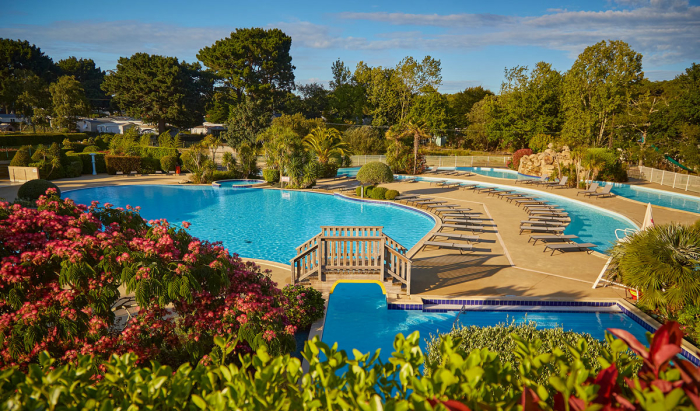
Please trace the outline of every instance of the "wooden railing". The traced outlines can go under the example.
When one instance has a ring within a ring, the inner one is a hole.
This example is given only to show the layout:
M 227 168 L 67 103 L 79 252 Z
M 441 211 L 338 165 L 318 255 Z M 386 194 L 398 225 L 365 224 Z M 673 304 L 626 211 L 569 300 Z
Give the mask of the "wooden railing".
M 300 246 L 296 248 L 297 256 L 291 260 L 292 278 L 292 283 L 296 284 L 315 276 L 321 282 L 325 281 L 325 274 L 336 273 L 341 276 L 357 279 L 365 278 L 384 282 L 388 278 L 397 281 L 406 286 L 406 292 L 410 294 L 411 262 L 406 256 L 407 249 L 383 233 L 381 226 L 321 226 L 321 232 Z

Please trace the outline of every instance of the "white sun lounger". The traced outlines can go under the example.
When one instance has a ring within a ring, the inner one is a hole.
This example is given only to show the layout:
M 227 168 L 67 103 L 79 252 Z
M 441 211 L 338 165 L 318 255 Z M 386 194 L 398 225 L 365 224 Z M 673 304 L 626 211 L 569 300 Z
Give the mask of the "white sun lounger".
M 586 194 L 595 193 L 597 190 L 599 185 L 597 184 L 599 183 L 592 183 L 587 190 L 579 191 L 577 192 L 577 196 L 580 194 Z

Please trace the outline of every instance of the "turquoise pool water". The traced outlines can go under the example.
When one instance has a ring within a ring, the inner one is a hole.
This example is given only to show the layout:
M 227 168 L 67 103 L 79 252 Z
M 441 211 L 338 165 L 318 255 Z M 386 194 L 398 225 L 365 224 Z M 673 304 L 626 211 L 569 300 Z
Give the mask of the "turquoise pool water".
M 264 183 L 266 181 L 262 180 L 238 179 L 236 180 L 223 180 L 215 182 L 211 185 L 218 186 L 223 188 L 227 187 L 248 186 Z
M 510 179 L 514 180 L 529 179 L 533 179 L 533 177 L 526 176 L 518 173 L 512 170 L 494 168 L 474 167 L 457 167 L 457 171 L 468 171 L 485 176 L 499 178 Z
M 393 351 L 394 336 L 399 333 L 406 335 L 419 330 L 421 337 L 420 347 L 426 352 L 427 340 L 430 335 L 451 330 L 457 312 L 439 313 L 432 313 L 420 311 L 388 310 L 385 297 L 377 284 L 338 284 L 330 297 L 322 339 L 327 344 L 338 342 L 339 348 L 350 351 L 354 348 L 364 353 L 381 349 L 380 356 L 383 360 L 387 360 Z M 646 330 L 624 314 L 600 312 L 596 313 L 556 312 L 482 311 L 468 311 L 460 315 L 460 324 L 467 325 L 487 326 L 511 321 L 522 322 L 531 320 L 536 322 L 539 328 L 552 328 L 560 325 L 564 330 L 589 333 L 595 338 L 603 339 L 607 328 L 618 328 L 626 330 L 646 344 Z
M 261 259 L 288 264 L 290 259 L 295 255 L 295 248 L 320 232 L 320 225 L 384 226 L 384 232 L 409 249 L 434 227 L 434 220 L 425 214 L 388 203 L 371 203 L 345 199 L 343 197 L 307 192 L 244 188 L 232 190 L 222 189 L 209 186 L 134 185 L 92 188 L 65 192 L 64 196 L 82 204 L 89 204 L 94 200 L 122 207 L 129 205 L 141 207 L 141 215 L 148 220 L 165 218 L 172 223 L 191 222 L 190 233 L 197 237 L 212 241 L 222 241 L 226 247 L 244 257 Z
M 612 193 L 627 198 L 645 203 L 692 212 L 700 214 L 700 197 L 669 192 L 626 184 L 613 183 Z M 603 182 L 602 184 L 612 184 Z

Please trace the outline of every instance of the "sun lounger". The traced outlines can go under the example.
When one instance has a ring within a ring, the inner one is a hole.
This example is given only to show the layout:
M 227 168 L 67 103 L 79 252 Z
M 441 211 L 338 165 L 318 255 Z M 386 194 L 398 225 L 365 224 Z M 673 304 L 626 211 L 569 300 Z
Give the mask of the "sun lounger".
M 514 202 L 519 205 L 522 204 L 547 204 L 548 202 L 544 200 L 539 200 L 533 197 L 528 197 L 526 198 L 515 199 Z
M 443 203 L 445 202 L 436 202 L 436 204 L 423 204 L 427 207 L 425 208 L 436 209 L 449 209 L 450 205 L 446 204 Z M 455 204 L 454 207 L 457 207 Z
M 591 249 L 598 246 L 592 243 L 571 243 L 569 244 L 546 244 L 545 249 L 542 251 L 545 252 L 549 249 L 552 250 L 551 256 L 556 251 L 564 252 L 567 251 L 585 251 L 590 254 L 593 250 Z
M 444 201 L 429 201 L 431 202 L 427 202 L 419 203 L 420 206 L 424 206 L 427 208 L 430 206 L 437 206 L 447 203 Z
M 438 172 L 438 167 L 434 167 L 431 169 L 426 170 L 423 174 L 434 174 Z
M 520 230 L 520 234 L 522 234 L 524 230 L 525 231 L 549 232 L 556 233 L 560 233 L 564 231 L 566 227 L 550 227 L 546 226 L 526 225 L 521 225 Z
M 536 216 L 529 216 L 529 219 L 532 220 L 552 221 L 556 221 L 567 222 L 571 220 L 570 217 L 562 217 L 544 216 L 540 216 L 534 215 Z
M 485 227 L 476 225 L 451 224 L 443 224 L 442 227 L 449 228 L 451 228 L 455 230 L 465 230 L 475 232 L 479 231 L 479 232 L 483 231 Z
M 447 218 L 468 218 L 477 217 L 481 215 L 480 213 L 471 213 L 466 212 L 462 213 L 448 213 L 443 215 L 442 217 Z M 449 211 L 453 211 L 455 210 L 451 210 Z
M 474 175 L 475 174 L 467 171 L 460 171 L 453 175 L 456 175 L 454 176 L 466 177 L 470 177 Z
M 527 204 L 523 206 L 523 209 L 529 209 L 536 210 L 540 209 L 544 210 L 561 209 L 562 209 L 561 206 L 554 204 L 555 205 L 549 204 Z
M 535 213 L 530 213 L 530 217 L 534 217 L 536 216 L 540 217 L 544 216 L 555 217 L 568 217 L 568 213 L 554 212 L 533 212 Z
M 553 242 L 568 242 L 579 237 L 575 235 L 532 235 L 528 241 L 528 243 L 534 239 L 533 246 L 539 241 L 546 243 Z
M 493 195 L 506 195 L 514 192 L 512 191 L 506 190 L 502 190 L 496 189 L 496 190 L 488 192 L 487 194 L 488 196 Z
M 403 201 L 411 199 L 420 198 L 418 195 L 402 195 L 395 197 L 395 200 L 399 200 Z
M 567 184 L 568 180 L 568 176 L 564 176 L 557 184 L 551 184 L 546 187 L 547 188 L 567 188 L 568 186 Z
M 524 208 L 528 213 L 535 212 L 564 212 L 566 211 L 562 208 L 556 207 L 528 207 Z
M 409 200 L 415 204 L 419 204 L 428 203 L 434 201 L 434 199 L 432 198 L 422 198 L 419 200 Z
M 580 194 L 584 194 L 595 193 L 597 190 L 599 185 L 597 184 L 599 183 L 592 183 L 587 190 L 579 191 L 577 192 L 577 196 Z
M 440 180 L 436 181 L 432 181 L 428 184 L 431 185 L 435 184 L 438 185 L 442 184 L 446 182 L 446 180 Z
M 412 183 L 418 181 L 414 178 L 407 178 L 403 179 L 399 179 L 396 181 L 401 182 L 408 183 Z
M 438 237 L 443 237 L 453 239 L 457 239 L 466 241 L 471 242 L 479 242 L 480 238 L 479 236 L 472 236 L 463 234 L 453 233 L 447 233 L 437 232 L 433 234 L 431 238 Z
M 602 191 L 598 193 L 588 193 L 583 195 L 586 196 L 600 198 L 611 197 L 615 195 L 611 192 L 612 187 L 612 183 L 608 185 L 604 186 Z
M 457 172 L 453 170 L 452 171 L 448 170 L 444 171 L 439 173 L 443 175 L 448 175 L 452 176 L 457 174 Z
M 533 184 L 539 182 L 546 181 L 546 178 L 548 178 L 544 176 L 539 179 L 529 178 L 516 179 L 515 184 L 521 183 L 522 184 Z
M 463 190 L 473 190 L 478 188 L 478 185 L 474 184 L 460 184 L 459 188 L 460 187 Z
M 460 252 L 461 255 L 465 251 L 472 251 L 472 245 L 468 244 L 463 244 L 443 242 L 431 241 L 423 241 L 422 249 L 428 246 L 432 246 L 440 248 L 444 248 L 461 251 Z
M 487 193 L 493 191 L 497 190 L 496 189 L 491 187 L 484 187 L 482 188 L 477 188 L 476 190 L 478 193 L 482 193 L 486 192 Z
M 568 224 L 568 223 L 556 221 L 551 221 L 531 220 L 521 220 L 521 224 L 541 226 L 564 226 Z
M 454 218 L 445 218 L 444 221 L 451 224 L 454 223 L 466 224 L 482 226 L 484 225 L 488 225 L 493 226 L 493 224 L 488 224 L 483 220 L 468 219 Z
M 453 182 L 446 182 L 448 183 L 441 184 L 440 187 L 447 188 L 455 188 L 459 186 L 459 183 Z
M 436 207 L 431 210 L 438 213 L 450 212 L 454 210 L 454 207 L 458 207 L 455 205 L 439 205 Z

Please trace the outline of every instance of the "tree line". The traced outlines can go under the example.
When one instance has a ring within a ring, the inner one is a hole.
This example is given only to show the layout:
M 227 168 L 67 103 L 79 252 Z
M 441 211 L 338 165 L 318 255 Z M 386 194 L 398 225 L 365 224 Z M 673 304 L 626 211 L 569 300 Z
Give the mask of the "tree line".
M 77 116 L 91 111 L 121 112 L 157 125 L 160 133 L 169 125 L 186 128 L 201 124 L 202 120 L 229 125 L 224 137 L 233 147 L 243 142 L 261 145 L 259 137 L 279 115 L 317 119 L 346 133 L 352 126 L 371 125 L 376 131 L 359 134 L 380 134 L 381 144 L 361 138 L 351 147 L 356 154 L 386 152 L 385 133 L 403 134 L 410 124 L 421 133 L 412 133 L 418 143 L 443 135 L 451 147 L 478 150 L 516 150 L 529 147 L 537 151 L 552 145 L 605 148 L 621 151 L 626 160 L 664 165 L 666 155 L 694 170 L 700 163 L 700 67 L 694 63 L 682 74 L 669 81 L 652 81 L 643 76 L 642 56 L 621 40 L 602 41 L 585 49 L 567 72 L 556 71 L 550 63 L 540 62 L 533 67 L 518 66 L 505 69 L 504 80 L 498 93 L 477 86 L 452 94 L 438 92 L 442 82 L 441 61 L 430 56 L 419 59 L 407 57 L 391 67 L 371 66 L 361 60 L 353 70 L 340 59 L 331 64 L 332 80 L 327 84 L 296 84 L 290 49 L 293 39 L 278 29 L 243 28 L 197 52 L 199 62 L 187 63 L 176 58 L 140 53 L 119 59 L 116 69 L 105 74 L 92 60 L 72 57 L 55 63 L 37 47 L 25 41 L 1 39 L 0 104 L 7 112 L 19 112 L 36 124 L 45 124 L 50 116 L 59 120 L 59 126 L 69 126 Z

